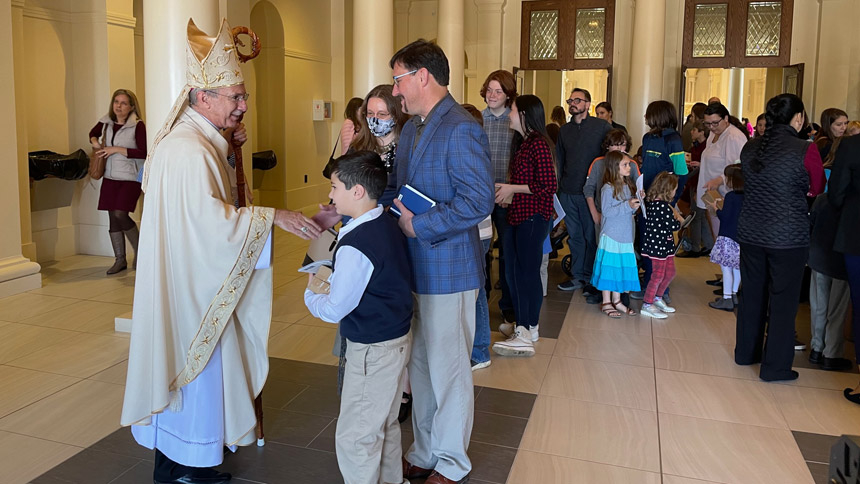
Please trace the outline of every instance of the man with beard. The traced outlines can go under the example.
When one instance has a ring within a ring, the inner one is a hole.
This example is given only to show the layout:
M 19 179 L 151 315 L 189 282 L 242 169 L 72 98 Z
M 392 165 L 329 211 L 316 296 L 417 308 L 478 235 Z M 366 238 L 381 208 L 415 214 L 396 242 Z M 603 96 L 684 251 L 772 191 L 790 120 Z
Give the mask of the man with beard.
M 571 268 L 572 278 L 558 285 L 558 290 L 571 291 L 589 286 L 597 246 L 594 223 L 583 192 L 589 166 L 595 158 L 601 155 L 602 143 L 606 135 L 612 128 L 610 124 L 602 119 L 590 116 L 591 96 L 587 90 L 575 87 L 567 101 L 572 118 L 560 130 L 557 151 L 557 160 L 560 176 L 558 198 L 565 212 L 565 222 L 569 237 L 568 241 L 572 259 Z

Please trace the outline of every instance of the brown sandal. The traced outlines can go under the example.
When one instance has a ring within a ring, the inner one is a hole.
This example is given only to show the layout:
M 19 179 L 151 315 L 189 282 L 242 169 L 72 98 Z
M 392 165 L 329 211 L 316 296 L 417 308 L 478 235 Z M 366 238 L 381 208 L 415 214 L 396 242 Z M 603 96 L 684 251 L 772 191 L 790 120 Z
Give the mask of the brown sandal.
M 622 315 L 615 307 L 613 303 L 608 302 L 606 303 L 602 303 L 600 307 L 602 312 L 612 319 L 620 319 Z
M 620 301 L 613 302 L 611 303 L 614 309 L 620 313 L 625 313 L 629 316 L 632 316 L 637 314 L 637 312 L 631 308 L 626 306 L 619 300 Z M 619 305 L 624 306 L 626 310 L 622 310 L 618 308 Z

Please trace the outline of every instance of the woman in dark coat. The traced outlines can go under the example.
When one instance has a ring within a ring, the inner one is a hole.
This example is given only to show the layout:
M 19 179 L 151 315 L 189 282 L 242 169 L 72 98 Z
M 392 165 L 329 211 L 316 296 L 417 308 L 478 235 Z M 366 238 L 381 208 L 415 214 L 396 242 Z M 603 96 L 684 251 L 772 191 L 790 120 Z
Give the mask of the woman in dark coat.
M 860 219 L 860 136 L 844 137 L 837 149 L 828 188 L 828 199 L 833 207 L 839 211 L 839 220 L 833 250 L 844 255 L 848 277 L 853 310 L 852 326 L 855 337 L 860 334 L 860 233 L 857 229 L 857 224 Z M 860 385 L 855 389 L 845 388 L 844 395 L 852 402 L 860 404 Z M 860 344 L 855 344 L 855 353 L 856 361 L 860 361 Z
M 795 380 L 799 374 L 791 369 L 794 355 L 794 324 L 809 247 L 809 228 L 807 195 L 815 196 L 823 190 L 823 168 L 819 152 L 813 144 L 797 137 L 804 120 L 804 107 L 800 98 L 791 94 L 782 94 L 768 100 L 766 114 L 767 125 L 764 136 L 752 140 L 745 145 L 740 155 L 745 183 L 745 198 L 738 224 L 738 237 L 741 249 L 740 267 L 743 284 L 739 294 L 735 356 L 736 363 L 744 366 L 761 362 L 760 377 L 764 381 Z

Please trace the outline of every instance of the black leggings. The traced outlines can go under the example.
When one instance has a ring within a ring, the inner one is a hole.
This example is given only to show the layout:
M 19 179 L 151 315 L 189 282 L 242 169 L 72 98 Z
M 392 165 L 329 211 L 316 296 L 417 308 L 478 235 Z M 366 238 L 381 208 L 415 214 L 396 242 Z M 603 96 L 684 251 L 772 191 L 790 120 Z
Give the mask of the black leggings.
M 109 227 L 109 232 L 120 232 L 129 230 L 135 227 L 135 222 L 129 217 L 129 212 L 118 210 L 108 210 L 110 224 Z

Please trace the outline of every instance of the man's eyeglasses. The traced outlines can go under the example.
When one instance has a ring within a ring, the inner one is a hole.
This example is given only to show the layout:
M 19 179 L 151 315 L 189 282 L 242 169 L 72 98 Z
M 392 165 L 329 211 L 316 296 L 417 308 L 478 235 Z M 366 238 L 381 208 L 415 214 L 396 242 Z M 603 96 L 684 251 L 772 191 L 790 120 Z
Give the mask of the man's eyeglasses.
M 251 95 L 248 93 L 239 94 L 233 95 L 229 95 L 223 94 L 213 91 L 206 91 L 207 93 L 212 94 L 218 96 L 225 97 L 237 103 L 243 101 L 247 101 Z
M 567 99 L 566 102 L 569 105 L 578 105 L 585 102 L 589 102 L 585 99 L 579 98 L 573 98 L 571 99 Z
M 394 84 L 399 86 L 399 83 L 400 79 L 408 75 L 413 75 L 418 72 L 418 69 L 416 69 L 396 76 L 393 76 L 393 80 Z

